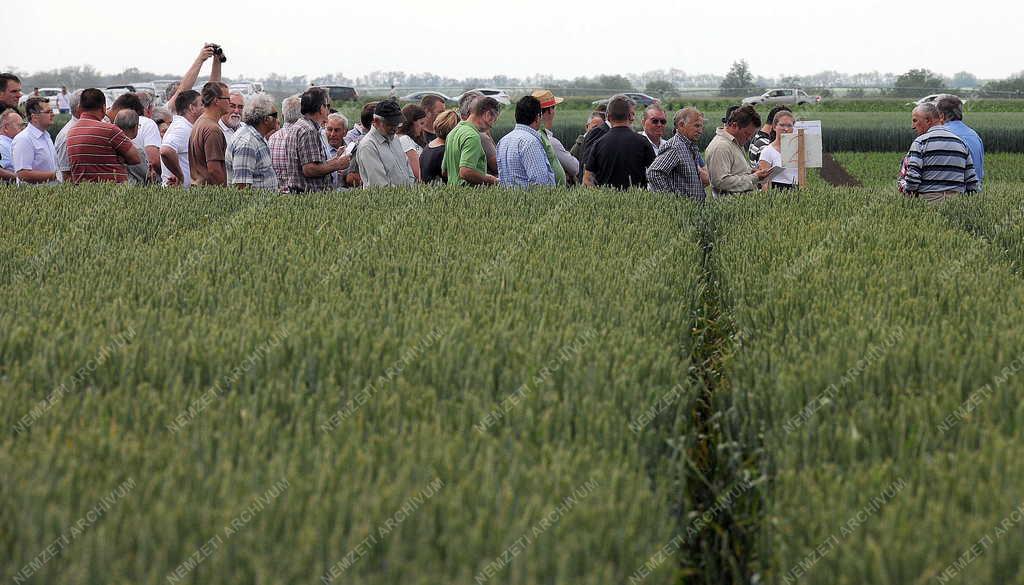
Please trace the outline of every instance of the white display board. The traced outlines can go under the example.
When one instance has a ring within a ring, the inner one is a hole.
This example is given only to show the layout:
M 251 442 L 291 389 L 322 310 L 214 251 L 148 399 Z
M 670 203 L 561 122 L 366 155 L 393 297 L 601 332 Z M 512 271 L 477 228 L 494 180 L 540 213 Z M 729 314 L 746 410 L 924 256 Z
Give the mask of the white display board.
M 793 134 L 785 134 L 781 136 L 782 159 L 784 168 L 798 168 L 798 130 L 804 129 L 805 151 L 805 168 L 822 168 L 822 133 L 820 121 L 801 121 L 795 123 Z

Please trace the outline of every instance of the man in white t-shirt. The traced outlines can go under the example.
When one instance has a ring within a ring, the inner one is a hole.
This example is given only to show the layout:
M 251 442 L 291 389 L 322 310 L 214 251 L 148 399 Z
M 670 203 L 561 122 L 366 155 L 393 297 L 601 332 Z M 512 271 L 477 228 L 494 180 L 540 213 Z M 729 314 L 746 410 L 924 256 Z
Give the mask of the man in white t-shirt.
M 178 93 L 173 105 L 176 113 L 170 125 L 164 135 L 160 151 L 160 155 L 162 163 L 162 177 L 164 185 L 175 185 L 187 187 L 191 185 L 191 177 L 188 156 L 189 141 L 191 136 L 194 122 L 204 113 L 199 92 L 192 90 L 186 90 Z
M 70 97 L 68 94 L 66 86 L 62 86 L 61 91 L 56 97 L 59 111 L 62 114 L 70 113 L 71 110 Z

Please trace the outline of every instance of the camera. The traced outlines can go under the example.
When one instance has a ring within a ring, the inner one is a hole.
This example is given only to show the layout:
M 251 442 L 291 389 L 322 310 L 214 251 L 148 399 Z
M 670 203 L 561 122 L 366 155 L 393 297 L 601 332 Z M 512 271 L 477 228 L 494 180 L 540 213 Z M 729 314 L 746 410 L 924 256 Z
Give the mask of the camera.
M 227 61 L 227 57 L 224 54 L 223 50 L 220 45 L 212 43 L 211 42 L 208 46 L 212 48 L 214 56 L 219 59 L 220 62 L 223 63 Z

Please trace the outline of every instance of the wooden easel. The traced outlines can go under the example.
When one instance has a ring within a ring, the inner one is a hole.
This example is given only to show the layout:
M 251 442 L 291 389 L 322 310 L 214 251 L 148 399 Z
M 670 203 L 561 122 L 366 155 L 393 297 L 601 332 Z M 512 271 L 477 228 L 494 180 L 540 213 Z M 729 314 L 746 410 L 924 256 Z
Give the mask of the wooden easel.
M 806 182 L 806 160 L 805 135 L 805 130 L 801 128 L 797 130 L 798 153 L 798 189 L 804 189 Z

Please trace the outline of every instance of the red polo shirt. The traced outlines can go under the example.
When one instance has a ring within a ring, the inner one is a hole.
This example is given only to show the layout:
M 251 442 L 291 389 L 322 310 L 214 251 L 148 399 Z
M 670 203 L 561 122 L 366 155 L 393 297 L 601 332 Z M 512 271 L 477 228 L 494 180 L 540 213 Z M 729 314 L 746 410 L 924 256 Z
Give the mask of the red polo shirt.
M 123 156 L 134 149 L 134 145 L 121 129 L 112 124 L 102 121 L 100 113 L 84 112 L 75 125 L 68 133 L 67 148 L 71 170 L 70 181 L 74 183 L 107 181 L 124 182 L 128 179 L 127 169 Z

